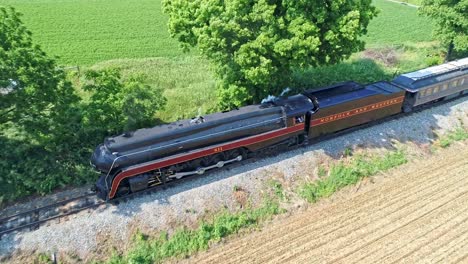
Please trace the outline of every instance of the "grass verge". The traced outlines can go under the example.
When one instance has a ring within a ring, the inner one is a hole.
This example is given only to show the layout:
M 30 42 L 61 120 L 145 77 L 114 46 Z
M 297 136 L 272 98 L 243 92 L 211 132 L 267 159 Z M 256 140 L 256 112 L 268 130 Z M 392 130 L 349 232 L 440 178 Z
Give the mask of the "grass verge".
M 156 238 L 150 238 L 138 232 L 134 237 L 132 249 L 125 254 L 114 253 L 107 263 L 113 264 L 130 263 L 159 263 L 167 259 L 175 257 L 186 257 L 194 253 L 207 249 L 211 243 L 215 243 L 228 236 L 237 233 L 242 229 L 257 227 L 261 222 L 286 211 L 280 207 L 279 202 L 286 200 L 283 188 L 279 182 L 273 180 L 268 183 L 273 195 L 265 200 L 259 208 L 248 208 L 234 213 L 225 211 L 217 215 L 209 222 L 203 221 L 196 230 L 191 230 L 184 228 L 177 230 L 170 238 L 166 233 L 162 233 Z M 334 166 L 330 169 L 328 177 L 317 182 L 305 184 L 302 188 L 300 195 L 310 202 L 314 202 L 321 198 L 327 197 L 345 186 L 356 183 L 363 177 L 373 175 L 380 171 L 384 171 L 407 162 L 405 154 L 401 151 L 394 151 L 383 156 L 370 159 L 364 156 L 353 157 L 350 164 L 346 165 L 342 162 Z
M 264 201 L 263 205 L 258 208 L 249 208 L 236 213 L 224 212 L 214 217 L 213 221 L 207 222 L 202 222 L 196 230 L 191 230 L 184 228 L 177 231 L 170 237 L 165 233 L 161 233 L 159 237 L 151 239 L 140 233 L 136 234 L 133 241 L 133 247 L 125 256 L 114 253 L 108 263 L 114 264 L 127 263 L 159 263 L 168 258 L 187 256 L 191 254 L 208 248 L 209 244 L 218 241 L 227 236 L 237 233 L 244 228 L 249 228 L 257 226 L 261 221 L 283 212 L 277 200 L 268 198 Z
M 362 155 L 354 157 L 349 164 L 346 164 L 342 161 L 336 164 L 332 165 L 328 172 L 328 176 L 313 182 L 303 184 L 299 189 L 299 195 L 309 202 L 313 203 L 319 200 L 319 199 L 328 197 L 342 188 L 356 183 L 363 178 L 374 175 L 381 171 L 385 171 L 408 162 L 408 159 L 403 151 L 394 151 L 388 153 L 381 157 L 374 157 L 370 158 L 366 156 Z
M 462 128 L 463 127 L 459 127 L 454 130 L 449 132 L 441 137 L 439 140 L 439 144 L 442 148 L 446 148 L 453 144 L 454 142 L 458 141 L 462 141 L 468 139 L 468 129 Z

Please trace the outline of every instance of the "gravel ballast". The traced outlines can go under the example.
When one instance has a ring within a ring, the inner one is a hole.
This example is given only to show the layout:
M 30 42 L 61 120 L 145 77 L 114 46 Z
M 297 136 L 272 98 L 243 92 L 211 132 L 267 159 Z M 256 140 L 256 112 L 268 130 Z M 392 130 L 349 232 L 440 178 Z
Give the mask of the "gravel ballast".
M 391 148 L 395 141 L 420 145 L 431 143 L 436 137 L 461 126 L 468 127 L 468 96 L 459 99 L 403 117 L 336 137 L 325 141 L 240 166 L 211 173 L 207 175 L 185 181 L 178 185 L 115 205 L 110 205 L 89 211 L 85 211 L 65 219 L 47 224 L 34 231 L 5 235 L 0 242 L 0 255 L 5 256 L 17 252 L 72 252 L 82 258 L 86 258 L 91 253 L 104 249 L 108 245 L 118 245 L 123 249 L 137 228 L 146 232 L 156 232 L 162 230 L 171 230 L 179 225 L 195 226 L 200 216 L 226 208 L 233 210 L 240 207 L 233 194 L 236 186 L 248 193 L 250 199 L 254 204 L 260 200 L 266 182 L 280 173 L 285 181 L 295 181 L 314 176 L 312 172 L 325 158 L 340 156 L 346 148 L 364 148 L 368 149 Z

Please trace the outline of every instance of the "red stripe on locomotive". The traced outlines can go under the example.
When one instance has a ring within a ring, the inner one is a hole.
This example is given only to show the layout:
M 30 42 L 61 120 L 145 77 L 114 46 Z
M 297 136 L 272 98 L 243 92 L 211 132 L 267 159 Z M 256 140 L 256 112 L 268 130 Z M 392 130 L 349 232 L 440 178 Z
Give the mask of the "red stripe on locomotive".
M 304 123 L 302 123 L 297 125 L 281 129 L 255 136 L 235 141 L 222 145 L 218 145 L 214 147 L 193 153 L 169 158 L 150 163 L 145 165 L 143 164 L 136 168 L 125 170 L 120 173 L 114 178 L 109 196 L 111 200 L 114 196 L 121 181 L 126 178 L 143 173 L 161 168 L 207 156 L 220 152 L 220 148 L 224 151 L 252 145 L 260 142 L 272 139 L 303 130 L 304 130 Z

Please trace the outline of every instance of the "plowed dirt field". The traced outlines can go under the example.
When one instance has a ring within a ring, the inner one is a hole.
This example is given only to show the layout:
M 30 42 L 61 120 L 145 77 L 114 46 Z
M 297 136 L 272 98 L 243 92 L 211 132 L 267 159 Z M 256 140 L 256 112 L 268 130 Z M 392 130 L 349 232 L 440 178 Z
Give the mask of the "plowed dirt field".
M 355 186 L 337 194 L 331 201 L 313 205 L 305 211 L 274 222 L 262 230 L 230 241 L 188 260 L 194 263 L 357 263 L 468 263 L 468 145 L 459 143 L 455 146 L 441 151 L 430 158 L 404 165 L 390 172 L 386 176 L 372 184 L 365 184 L 359 189 Z

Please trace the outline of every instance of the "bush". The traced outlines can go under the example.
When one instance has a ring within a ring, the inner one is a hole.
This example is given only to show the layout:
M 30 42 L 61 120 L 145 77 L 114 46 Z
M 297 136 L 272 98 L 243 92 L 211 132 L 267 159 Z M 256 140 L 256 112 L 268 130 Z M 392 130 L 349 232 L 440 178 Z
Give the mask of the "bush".
M 157 121 L 155 117 L 156 112 L 164 107 L 166 103 L 166 99 L 162 94 L 162 90 L 154 88 L 146 84 L 144 77 L 140 75 L 133 76 L 123 81 L 121 75 L 121 70 L 117 68 L 111 68 L 96 71 L 91 69 L 85 73 L 86 84 L 83 89 L 91 93 L 90 102 L 83 105 L 83 124 L 88 135 L 92 135 L 102 140 L 102 137 L 147 126 L 153 126 Z

